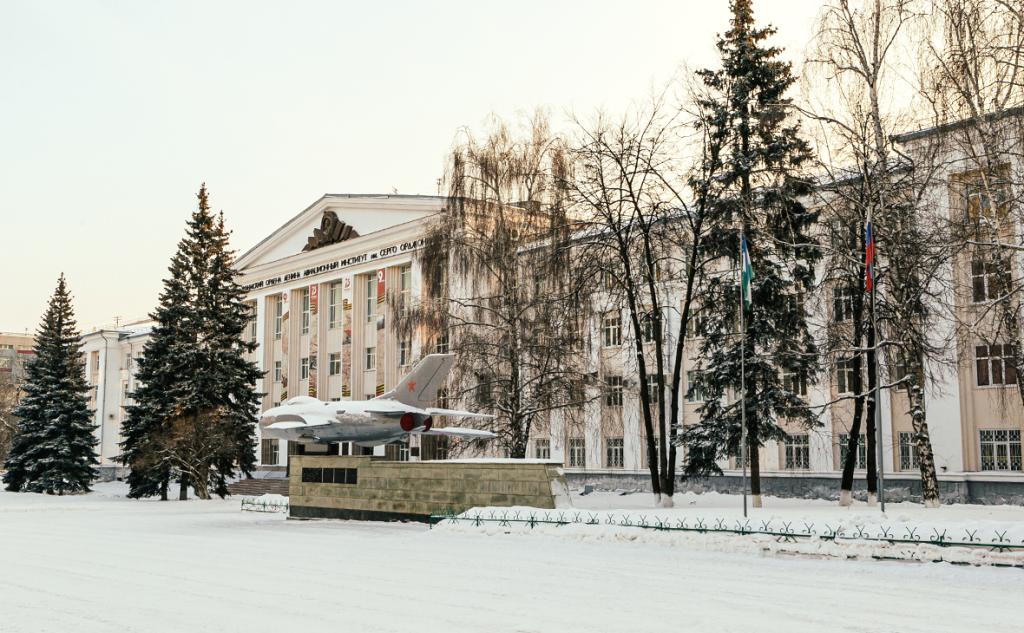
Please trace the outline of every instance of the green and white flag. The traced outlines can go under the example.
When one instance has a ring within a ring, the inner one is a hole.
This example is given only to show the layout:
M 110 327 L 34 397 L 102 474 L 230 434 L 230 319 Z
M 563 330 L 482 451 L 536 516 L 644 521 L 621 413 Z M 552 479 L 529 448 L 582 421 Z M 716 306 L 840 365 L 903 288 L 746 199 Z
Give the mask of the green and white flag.
M 741 256 L 740 260 L 741 272 L 741 296 L 743 303 L 743 307 L 745 311 L 750 310 L 752 302 L 752 289 L 753 271 L 746 239 L 745 234 L 741 234 Z

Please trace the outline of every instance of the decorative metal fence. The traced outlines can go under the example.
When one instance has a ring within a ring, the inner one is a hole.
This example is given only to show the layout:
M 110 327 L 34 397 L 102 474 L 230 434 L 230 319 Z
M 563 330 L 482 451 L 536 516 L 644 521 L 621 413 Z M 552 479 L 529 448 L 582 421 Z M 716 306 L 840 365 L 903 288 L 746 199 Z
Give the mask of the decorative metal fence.
M 814 523 L 786 521 L 765 520 L 752 523 L 750 519 L 690 518 L 668 519 L 656 516 L 649 519 L 644 515 L 625 514 L 621 515 L 578 512 L 520 512 L 479 511 L 471 514 L 452 512 L 429 516 L 430 527 L 445 522 L 480 527 L 490 523 L 505 527 L 521 524 L 531 529 L 545 525 L 563 526 L 568 525 L 598 526 L 603 525 L 670 532 L 722 533 L 738 535 L 761 535 L 773 537 L 780 542 L 796 542 L 801 539 L 817 539 L 836 542 L 857 541 L 896 544 L 927 544 L 944 547 L 961 547 L 984 548 L 999 552 L 1024 551 L 1024 540 L 1017 542 L 1008 537 L 1008 530 L 993 530 L 982 534 L 980 529 L 963 528 L 959 530 L 941 529 L 934 527 L 924 529 L 910 525 L 888 526 L 884 525 L 876 526 L 858 525 L 851 528 L 826 524 L 820 530 Z
M 278 500 L 270 501 L 255 497 L 243 497 L 241 501 L 241 511 L 247 511 L 277 513 L 279 512 L 288 513 L 289 509 L 289 504 L 287 500 L 276 501 Z

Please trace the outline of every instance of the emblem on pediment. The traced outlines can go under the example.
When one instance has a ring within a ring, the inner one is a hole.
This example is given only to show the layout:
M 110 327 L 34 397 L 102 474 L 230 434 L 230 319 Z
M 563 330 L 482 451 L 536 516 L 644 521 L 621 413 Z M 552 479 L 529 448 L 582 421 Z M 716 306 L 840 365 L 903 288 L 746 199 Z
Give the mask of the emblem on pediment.
M 309 237 L 303 251 L 311 251 L 326 246 L 344 241 L 359 235 L 354 228 L 338 218 L 334 211 L 327 211 L 323 214 L 320 227 L 313 230 L 313 235 Z

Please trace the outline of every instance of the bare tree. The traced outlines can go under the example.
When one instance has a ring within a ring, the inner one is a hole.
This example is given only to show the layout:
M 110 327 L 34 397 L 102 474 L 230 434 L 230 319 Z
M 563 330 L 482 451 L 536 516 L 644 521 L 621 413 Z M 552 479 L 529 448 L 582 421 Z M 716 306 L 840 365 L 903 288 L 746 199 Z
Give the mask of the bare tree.
M 1006 0 L 935 0 L 926 27 L 942 37 L 925 40 L 922 88 L 938 122 L 945 125 L 938 135 L 956 171 L 952 184 L 953 211 L 950 218 L 955 241 L 964 246 L 959 268 L 970 273 L 959 278 L 958 304 L 972 307 L 954 311 L 964 352 L 973 352 L 973 343 L 979 341 L 989 349 L 1000 349 L 1012 366 L 1019 399 L 1024 400 L 1024 336 L 1022 332 L 1022 311 L 1024 234 L 1018 230 L 1024 220 L 1024 10 L 1019 3 Z
M 20 390 L 14 376 L 14 369 L 12 365 L 7 371 L 0 369 L 0 465 L 4 461 L 10 448 L 11 442 L 17 429 L 17 419 L 12 413 L 18 402 Z M 0 363 L 7 359 L 0 358 Z M 11 359 L 12 364 L 17 360 Z
M 498 441 L 510 457 L 525 457 L 534 425 L 557 413 L 572 418 L 582 403 L 586 375 L 582 370 L 582 285 L 585 281 L 568 248 L 572 226 L 565 203 L 566 155 L 562 141 L 551 133 L 546 116 L 537 114 L 517 133 L 496 118 L 485 136 L 479 138 L 466 130 L 453 149 L 445 179 L 449 190 L 445 209 L 429 229 L 419 259 L 426 288 L 423 298 L 399 310 L 398 329 L 408 334 L 417 328 L 457 356 L 448 396 L 471 407 L 492 412 L 497 418 L 483 425 L 499 435 Z
M 933 277 L 947 260 L 941 248 L 942 224 L 921 213 L 921 202 L 934 183 L 935 152 L 920 152 L 912 157 L 901 154 L 893 142 L 891 130 L 907 123 L 901 112 L 884 112 L 882 104 L 910 88 L 898 81 L 893 58 L 916 17 L 914 0 L 837 0 L 822 11 L 811 66 L 814 91 L 830 85 L 829 99 L 822 99 L 814 116 L 823 126 L 831 143 L 824 143 L 822 166 L 831 183 L 821 191 L 821 200 L 829 215 L 826 225 L 834 233 L 828 279 L 835 297 L 832 316 L 852 319 L 850 325 L 831 323 L 830 347 L 848 366 L 855 401 L 841 483 L 840 504 L 850 504 L 862 413 L 866 414 L 868 486 L 869 501 L 875 498 L 877 457 L 875 415 L 883 383 L 877 371 L 880 358 L 893 353 L 907 373 L 895 380 L 896 384 L 911 383 L 910 413 L 913 421 L 926 505 L 938 504 L 938 490 L 924 409 L 925 359 L 942 360 L 941 350 L 929 347 L 928 312 L 941 291 Z M 868 289 L 864 237 L 869 221 L 880 254 L 873 271 L 878 304 L 863 293 Z M 893 337 L 886 340 L 878 329 L 880 323 L 890 324 Z M 866 364 L 867 390 L 863 390 L 863 372 Z
M 705 207 L 717 182 L 715 176 L 721 166 L 718 147 L 707 137 L 697 139 L 700 150 L 693 165 L 683 161 L 689 140 L 680 133 L 693 127 L 689 114 L 666 106 L 664 98 L 659 96 L 648 106 L 615 119 L 599 114 L 592 123 L 577 122 L 577 140 L 573 149 L 574 176 L 571 187 L 582 230 L 578 250 L 593 269 L 602 271 L 603 284 L 594 302 L 624 314 L 628 320 L 628 344 L 634 347 L 630 364 L 637 376 L 643 445 L 656 503 L 670 508 L 675 487 L 675 471 L 682 416 L 684 342 L 694 311 L 694 300 L 704 267 L 700 247 L 704 231 Z M 668 327 L 677 313 L 674 332 Z M 691 114 L 703 114 L 693 105 Z

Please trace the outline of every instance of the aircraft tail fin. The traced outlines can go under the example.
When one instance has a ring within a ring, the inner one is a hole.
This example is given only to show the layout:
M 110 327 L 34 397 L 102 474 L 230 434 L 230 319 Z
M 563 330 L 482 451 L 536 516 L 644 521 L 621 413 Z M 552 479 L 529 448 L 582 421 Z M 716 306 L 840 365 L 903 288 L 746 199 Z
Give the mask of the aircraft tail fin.
M 403 377 L 394 389 L 379 396 L 379 398 L 392 399 L 407 405 L 423 408 L 433 405 L 436 399 L 438 390 L 444 385 L 453 365 L 455 355 L 449 354 L 432 354 L 425 357 L 411 370 Z

